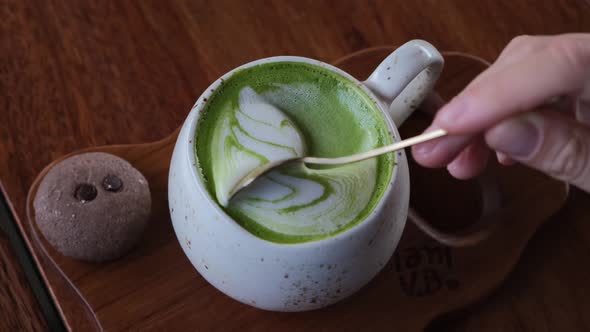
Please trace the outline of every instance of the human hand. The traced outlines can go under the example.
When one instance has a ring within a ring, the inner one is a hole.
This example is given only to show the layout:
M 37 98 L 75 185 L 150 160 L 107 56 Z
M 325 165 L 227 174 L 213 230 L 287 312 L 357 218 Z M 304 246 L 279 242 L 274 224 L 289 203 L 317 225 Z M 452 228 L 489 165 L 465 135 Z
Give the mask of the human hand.
M 514 39 L 508 44 L 494 64 L 475 79 L 457 96 L 442 108 L 427 131 L 442 128 L 448 130 L 449 136 L 413 147 L 413 156 L 417 162 L 426 167 L 446 167 L 455 178 L 468 179 L 481 173 L 487 164 L 490 149 L 495 152 L 500 163 L 507 165 L 518 162 L 539 170 L 590 192 L 590 34 L 567 34 L 555 36 L 521 36 Z

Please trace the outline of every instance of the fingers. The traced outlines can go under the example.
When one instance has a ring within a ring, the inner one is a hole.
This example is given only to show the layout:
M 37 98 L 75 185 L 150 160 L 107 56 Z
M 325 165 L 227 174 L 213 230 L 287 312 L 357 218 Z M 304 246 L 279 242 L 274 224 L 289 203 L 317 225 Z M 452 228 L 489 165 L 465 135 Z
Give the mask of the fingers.
M 416 161 L 423 166 L 428 167 L 442 167 L 447 165 L 457 157 L 461 152 L 465 148 L 471 143 L 472 136 L 447 136 L 413 146 L 412 149 L 413 156 Z M 431 126 L 424 132 L 428 132 L 439 128 L 435 126 Z
M 438 167 L 447 166 L 448 171 L 455 177 L 459 179 L 468 179 L 478 175 L 484 170 L 488 160 L 489 154 L 489 150 L 485 145 L 483 137 L 474 138 L 469 136 L 454 136 L 452 137 L 445 137 L 432 141 L 417 145 L 412 148 L 414 159 L 420 164 L 426 167 Z M 427 131 L 434 130 L 430 127 Z
M 552 40 L 559 37 L 546 35 L 547 36 L 534 36 L 522 35 L 514 38 L 510 41 L 501 53 L 496 61 L 494 62 L 494 66 L 503 65 L 509 65 L 520 61 L 528 57 L 532 54 L 537 53 L 547 47 L 548 43 Z
M 550 46 L 524 59 L 505 66 L 498 70 L 490 72 L 472 84 L 462 93 L 448 104 L 442 108 L 436 117 L 434 123 L 454 134 L 472 134 L 483 131 L 502 120 L 519 113 L 524 112 L 544 103 L 548 99 L 555 96 L 578 94 L 585 85 L 589 72 L 590 56 L 590 37 L 576 35 L 568 39 L 559 38 Z
M 570 183 L 577 186 L 586 191 L 590 191 L 590 129 L 570 118 L 558 113 L 549 111 L 531 112 L 503 121 L 489 130 L 484 137 L 489 147 L 504 154 L 509 158 L 546 173 L 556 178 Z
M 458 179 L 462 179 L 464 180 L 472 178 L 480 174 L 485 169 L 489 156 L 490 152 L 485 143 L 483 137 L 475 138 L 472 143 L 459 154 L 459 156 L 448 165 L 447 169 L 451 175 Z
M 470 84 L 471 85 L 477 84 L 478 82 L 487 78 L 487 76 L 501 70 L 505 67 L 523 60 L 531 55 L 536 53 L 547 47 L 548 41 L 557 37 L 553 36 L 531 36 L 524 35 L 513 38 L 507 45 L 493 64 L 493 65 L 486 70 L 473 80 Z
M 496 152 L 497 159 L 500 164 L 507 166 L 513 165 L 515 162 L 509 157 L 505 154 L 500 152 Z
M 485 132 L 485 143 L 495 151 L 499 162 L 508 166 L 518 161 L 590 192 L 590 107 L 590 34 L 568 34 L 570 35 L 535 37 L 520 37 L 511 42 L 492 66 L 472 81 L 466 89 L 442 108 L 435 118 L 431 128 L 443 128 L 449 131 L 449 136 L 413 147 L 413 155 L 417 162 L 428 167 L 438 167 L 445 166 L 453 176 L 462 179 L 473 177 L 483 170 L 489 156 L 489 151 L 478 136 Z M 562 112 L 531 112 L 547 102 L 552 101 L 551 108 Z

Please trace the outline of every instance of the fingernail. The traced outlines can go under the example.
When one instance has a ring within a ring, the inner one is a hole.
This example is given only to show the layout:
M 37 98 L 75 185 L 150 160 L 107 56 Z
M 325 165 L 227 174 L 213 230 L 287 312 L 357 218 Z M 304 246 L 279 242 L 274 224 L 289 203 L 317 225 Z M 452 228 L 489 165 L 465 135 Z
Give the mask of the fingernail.
M 421 164 L 428 167 L 440 167 L 445 166 L 458 156 L 458 154 L 471 142 L 472 138 L 471 136 L 446 136 L 414 146 L 412 151 L 414 155 L 415 160 Z M 425 132 L 429 132 L 440 127 L 433 125 Z
M 438 142 L 435 140 L 415 145 L 413 148 L 413 152 L 417 154 L 423 155 L 427 155 L 435 149 Z M 427 128 L 424 132 L 425 133 L 431 132 L 432 131 L 439 128 L 432 125 L 431 126 Z
M 428 154 L 435 149 L 436 145 L 436 142 L 430 142 L 426 143 L 422 143 L 413 147 L 413 152 L 420 155 L 426 155 Z
M 540 124 L 541 118 L 539 118 L 533 113 L 531 113 L 514 119 L 506 120 L 490 130 L 487 136 L 488 144 L 495 150 L 513 158 L 520 159 L 524 159 L 532 154 L 535 150 L 539 142 L 540 136 Z
M 441 110 L 437 115 L 437 119 L 436 119 L 440 126 L 446 129 L 451 129 L 459 122 L 461 117 L 467 109 L 467 102 L 465 97 L 461 96 L 458 96 L 453 99 L 445 106 Z
M 454 175 L 455 171 L 461 167 L 463 162 L 465 162 L 462 160 L 466 157 L 464 156 L 466 155 L 462 154 L 454 160 L 449 164 L 447 166 L 447 171 L 452 175 Z
M 501 152 L 496 152 L 496 155 L 498 163 L 504 166 L 510 166 L 516 163 L 515 162 L 514 160 L 513 160 L 507 155 Z

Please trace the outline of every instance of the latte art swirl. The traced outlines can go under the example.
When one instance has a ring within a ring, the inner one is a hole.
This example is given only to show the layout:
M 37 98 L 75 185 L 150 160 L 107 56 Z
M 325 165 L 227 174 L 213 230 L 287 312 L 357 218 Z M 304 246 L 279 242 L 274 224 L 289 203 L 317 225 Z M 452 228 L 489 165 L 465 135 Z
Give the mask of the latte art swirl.
M 214 144 L 212 151 L 214 160 L 221 160 L 212 171 L 215 182 L 215 188 L 217 199 L 222 206 L 227 206 L 229 192 L 241 178 L 257 167 L 269 162 L 303 156 L 305 151 L 303 139 L 297 128 L 287 116 L 275 107 L 267 102 L 250 87 L 240 90 L 238 107 L 225 112 L 221 120 L 221 126 L 215 128 L 212 144 Z
M 261 225 L 275 232 L 292 236 L 308 237 L 334 233 L 354 220 L 367 204 L 371 197 L 375 186 L 376 160 L 367 160 L 353 165 L 340 166 L 336 168 L 323 170 L 308 169 L 301 165 L 271 172 L 258 180 L 239 194 L 230 205 L 231 209 L 257 222 Z
M 337 234 L 361 222 L 374 208 L 380 199 L 391 176 L 394 163 L 393 156 L 389 155 L 335 167 L 309 168 L 303 165 L 287 165 L 265 175 L 240 192 L 228 203 L 228 193 L 239 180 L 253 169 L 265 163 L 307 155 L 332 157 L 358 153 L 389 143 L 391 139 L 378 109 L 364 92 L 348 80 L 332 72 L 312 65 L 286 62 L 260 65 L 234 73 L 210 99 L 203 110 L 199 133 L 196 137 L 197 162 L 210 191 L 220 205 L 243 227 L 255 235 L 273 242 L 292 243 L 311 241 Z

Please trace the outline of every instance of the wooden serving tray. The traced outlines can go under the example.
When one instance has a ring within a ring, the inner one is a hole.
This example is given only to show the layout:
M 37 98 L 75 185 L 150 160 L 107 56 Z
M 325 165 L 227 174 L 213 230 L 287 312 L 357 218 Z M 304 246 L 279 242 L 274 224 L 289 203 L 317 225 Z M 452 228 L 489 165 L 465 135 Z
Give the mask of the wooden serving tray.
M 517 262 L 525 245 L 538 227 L 561 207 L 567 196 L 567 185 L 520 166 L 505 168 L 492 163 L 488 171 L 496 177 L 503 203 L 502 225 L 486 240 L 476 246 L 454 249 L 439 244 L 425 235 L 409 221 L 394 257 L 377 277 L 366 287 L 348 299 L 324 309 L 302 313 L 276 313 L 259 310 L 232 300 L 207 283 L 192 266 L 180 248 L 170 222 L 167 204 L 167 182 L 169 161 L 178 131 L 161 141 L 144 144 L 95 147 L 72 153 L 99 151 L 115 154 L 129 161 L 145 175 L 152 191 L 153 215 L 140 245 L 123 259 L 103 264 L 92 264 L 75 261 L 64 257 L 51 248 L 35 227 L 32 201 L 41 179 L 53 164 L 43 170 L 31 187 L 27 203 L 29 240 L 37 260 L 44 260 L 62 276 L 61 280 L 47 285 L 68 327 L 73 330 L 94 331 L 145 330 L 248 331 L 299 331 L 308 329 L 330 331 L 366 330 L 377 331 L 421 331 L 436 317 L 466 306 L 485 297 L 503 281 Z M 411 205 L 424 217 L 447 229 L 465 226 L 478 218 L 482 206 L 479 185 L 474 181 L 455 181 L 443 170 L 428 170 L 419 167 L 410 159 L 412 186 Z M 445 52 L 445 70 L 435 90 L 444 98 L 451 98 L 488 65 L 469 55 Z M 336 61 L 335 65 L 361 79 L 365 78 L 394 47 L 383 47 L 361 51 Z M 412 117 L 402 128 L 402 137 L 417 133 L 429 123 L 429 115 L 419 114 Z

